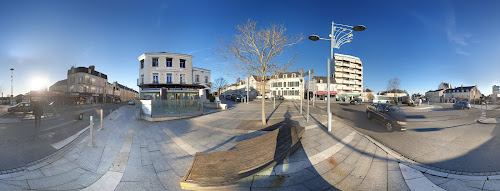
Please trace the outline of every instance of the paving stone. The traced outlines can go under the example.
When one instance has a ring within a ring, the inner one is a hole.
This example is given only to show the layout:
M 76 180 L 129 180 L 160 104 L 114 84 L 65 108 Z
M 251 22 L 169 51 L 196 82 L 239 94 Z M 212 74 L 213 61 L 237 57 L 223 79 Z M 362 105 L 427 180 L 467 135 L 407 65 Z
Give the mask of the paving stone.
M 187 171 L 192 163 L 193 157 L 189 157 L 189 158 L 176 159 L 167 161 L 170 166 L 176 172 L 178 176 L 184 176 Z
M 18 172 L 17 175 L 17 176 L 10 178 L 4 180 L 20 180 L 33 179 L 45 177 L 45 176 L 40 170 L 26 171 L 28 170 L 22 172 Z
M 349 175 L 337 184 L 335 186 L 336 189 L 343 190 L 356 190 L 356 189 L 363 180 L 362 178 L 359 178 L 355 176 Z
M 85 173 L 86 171 L 80 168 L 78 168 L 70 171 L 53 176 L 35 179 L 29 179 L 27 180 L 30 188 L 33 189 L 40 189 L 52 187 L 64 184 L 78 179 L 81 175 Z
M 146 148 L 141 148 L 141 161 L 142 165 L 152 165 L 152 162 L 150 157 L 149 150 Z
M 160 151 L 156 151 L 154 152 L 150 152 L 150 155 L 152 163 L 156 173 L 165 171 L 173 169 L 168 165 L 168 163 L 167 162 Z
M 11 191 L 24 191 L 27 190 L 13 185 L 12 185 L 0 182 L 0 190 Z
M 387 190 L 390 191 L 406 191 L 410 190 L 406 184 L 406 183 L 402 175 L 401 171 L 397 170 L 393 171 L 387 171 L 388 176 L 387 177 Z
M 362 154 L 361 153 L 357 151 L 353 151 L 348 157 L 344 160 L 341 162 L 353 165 L 355 165 L 357 161 L 358 161 Z
M 482 190 L 479 188 L 470 187 L 468 183 L 457 179 L 453 179 L 453 180 L 448 181 L 439 185 L 439 187 L 440 187 L 446 190 L 461 191 L 466 191 Z M 481 187 L 484 183 L 484 181 L 481 181 Z
M 180 182 L 182 178 L 182 177 L 177 175 L 174 170 L 169 170 L 161 172 L 160 172 L 156 174 L 163 186 L 166 190 L 181 190 L 180 186 Z
M 78 168 L 80 167 L 72 162 L 67 162 L 62 164 L 56 165 L 47 166 L 40 169 L 44 175 L 48 177 L 51 176 L 52 176 L 66 172 L 67 172 L 76 168 Z
M 483 189 L 486 190 L 498 190 L 500 187 L 500 180 L 489 180 L 485 182 Z
M 369 189 L 374 190 L 387 190 L 388 175 L 387 168 L 387 163 L 385 162 L 377 162 L 374 157 L 374 159 L 368 172 L 362 183 L 359 187 L 361 190 L 365 190 Z
M 79 157 L 74 163 L 86 170 L 95 172 L 97 169 L 99 165 L 100 161 L 104 148 L 103 147 L 99 147 L 95 146 L 97 147 L 88 147 L 81 152 L 83 153 L 80 153 Z
M 3 183 L 15 186 L 21 188 L 25 189 L 29 189 L 29 188 L 28 184 L 26 180 L 0 180 L 1 183 Z
M 454 179 L 445 178 L 425 173 L 424 176 L 428 179 L 435 184 L 439 186 L 439 185 Z
M 77 180 L 73 181 L 57 186 L 48 188 L 48 190 L 76 190 L 81 189 L 87 187 L 91 185 L 98 180 L 102 175 L 90 172 L 86 172 L 80 176 Z
M 373 157 L 371 156 L 365 155 L 361 155 L 361 156 L 354 166 L 355 166 L 355 169 L 349 174 L 357 178 L 359 178 L 363 179 L 367 174 L 372 164 Z
M 322 161 L 317 164 L 307 168 L 308 169 L 313 172 L 315 172 L 320 175 L 324 174 L 324 173 L 329 171 L 335 167 L 339 164 L 333 157 L 330 157 L 325 160 Z

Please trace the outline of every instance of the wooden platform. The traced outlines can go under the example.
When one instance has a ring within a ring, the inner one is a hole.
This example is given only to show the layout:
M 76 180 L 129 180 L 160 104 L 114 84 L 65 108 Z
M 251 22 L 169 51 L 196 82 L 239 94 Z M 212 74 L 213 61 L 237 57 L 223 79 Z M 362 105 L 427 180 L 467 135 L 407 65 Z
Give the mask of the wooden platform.
M 263 169 L 274 162 L 280 162 L 290 153 L 294 152 L 297 148 L 300 140 L 304 134 L 306 128 L 289 123 L 285 123 L 275 130 L 260 136 L 237 143 L 236 148 L 232 150 L 220 152 L 208 153 L 196 153 L 192 163 L 186 174 L 180 182 L 182 189 L 195 190 L 219 189 L 228 188 L 235 185 L 239 179 L 249 176 Z

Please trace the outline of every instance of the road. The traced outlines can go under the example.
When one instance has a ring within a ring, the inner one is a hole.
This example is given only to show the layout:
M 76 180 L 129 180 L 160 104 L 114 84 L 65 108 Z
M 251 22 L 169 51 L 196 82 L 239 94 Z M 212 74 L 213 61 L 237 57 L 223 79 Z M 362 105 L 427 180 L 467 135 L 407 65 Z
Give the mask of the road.
M 401 108 L 407 112 L 408 127 L 406 131 L 390 132 L 386 132 L 382 125 L 366 118 L 366 105 L 353 105 L 336 103 L 332 105 L 332 112 L 334 116 L 341 119 L 358 130 L 411 159 L 428 165 L 445 169 L 450 169 L 460 171 L 475 172 L 500 171 L 500 151 L 500 126 L 493 124 L 480 124 L 475 122 L 481 117 L 482 111 L 474 108 L 467 110 L 457 110 L 453 109 L 451 104 L 437 104 L 431 109 L 421 109 L 406 107 Z M 324 108 L 327 104 L 319 102 L 312 112 L 325 112 Z M 487 111 L 487 116 L 494 116 L 500 114 L 499 110 Z
M 41 128 L 36 128 L 32 119 L 22 119 L 25 115 L 21 113 L 5 113 L 0 116 L 0 154 L 0 170 L 6 170 L 16 168 L 23 166 L 27 163 L 40 159 L 57 151 L 51 144 L 61 141 L 75 134 L 89 125 L 89 119 L 91 115 L 98 120 L 97 110 L 102 108 L 104 116 L 108 116 L 110 110 L 114 110 L 126 104 L 106 104 L 103 105 L 66 106 L 56 109 L 54 116 L 42 119 Z M 84 120 L 75 120 L 76 113 L 84 113 Z

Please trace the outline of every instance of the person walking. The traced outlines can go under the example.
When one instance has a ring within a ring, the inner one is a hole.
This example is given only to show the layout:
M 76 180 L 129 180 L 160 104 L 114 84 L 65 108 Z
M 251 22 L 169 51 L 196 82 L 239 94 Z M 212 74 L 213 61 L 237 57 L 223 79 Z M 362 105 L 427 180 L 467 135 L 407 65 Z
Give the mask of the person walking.
M 40 102 L 36 101 L 34 103 L 33 110 L 33 114 L 35 117 L 35 127 L 39 128 L 41 125 L 41 116 L 43 112 L 43 110 L 40 104 Z

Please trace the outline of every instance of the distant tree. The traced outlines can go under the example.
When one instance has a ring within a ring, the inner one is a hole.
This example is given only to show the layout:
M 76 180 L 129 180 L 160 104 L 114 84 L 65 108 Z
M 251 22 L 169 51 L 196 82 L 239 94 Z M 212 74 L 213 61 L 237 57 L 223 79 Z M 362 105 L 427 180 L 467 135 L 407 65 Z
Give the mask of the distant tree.
M 276 71 L 284 71 L 294 63 L 295 54 L 284 61 L 281 58 L 292 46 L 298 43 L 302 40 L 302 36 L 298 35 L 293 37 L 285 34 L 286 28 L 282 25 L 271 24 L 271 25 L 265 28 L 257 28 L 257 22 L 253 21 L 249 19 L 245 24 L 235 26 L 239 33 L 234 36 L 233 41 L 228 41 L 220 40 L 217 50 L 217 55 L 229 61 L 232 66 L 237 70 L 244 73 L 246 75 L 256 75 L 261 81 L 261 92 L 265 92 L 265 80 Z M 261 99 L 261 108 L 262 124 L 266 125 L 265 106 L 265 99 Z
M 228 85 L 228 82 L 222 77 L 215 79 L 215 81 L 212 86 L 213 90 L 217 91 L 219 96 L 221 92 L 220 92 L 222 88 Z
M 373 101 L 374 97 L 373 93 L 369 93 L 367 96 L 369 101 L 371 101 L 369 102 Z
M 393 93 L 393 99 L 395 104 L 397 105 L 398 101 L 397 96 L 397 94 L 400 88 L 400 80 L 397 78 L 393 78 L 389 80 L 388 83 L 387 89 L 388 93 Z

